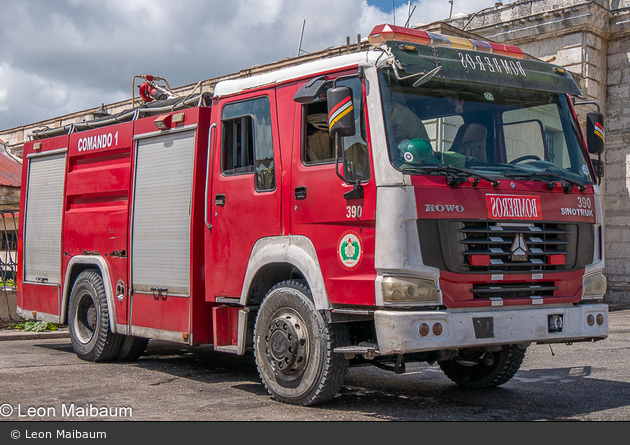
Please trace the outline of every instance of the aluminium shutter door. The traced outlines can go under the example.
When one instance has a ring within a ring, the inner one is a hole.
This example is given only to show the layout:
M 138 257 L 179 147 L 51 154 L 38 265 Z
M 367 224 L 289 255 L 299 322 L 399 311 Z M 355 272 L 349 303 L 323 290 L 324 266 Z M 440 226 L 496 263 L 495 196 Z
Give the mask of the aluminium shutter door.
M 46 278 L 48 283 L 61 284 L 61 240 L 66 152 L 49 155 L 45 155 L 29 158 L 28 187 L 26 201 L 25 230 L 24 239 L 24 280 L 34 282 Z
M 195 135 L 194 130 L 139 140 L 138 145 L 134 197 L 131 258 L 132 262 L 132 279 L 134 291 L 151 292 L 151 289 L 168 289 L 168 295 L 190 295 L 190 236 L 194 146 Z

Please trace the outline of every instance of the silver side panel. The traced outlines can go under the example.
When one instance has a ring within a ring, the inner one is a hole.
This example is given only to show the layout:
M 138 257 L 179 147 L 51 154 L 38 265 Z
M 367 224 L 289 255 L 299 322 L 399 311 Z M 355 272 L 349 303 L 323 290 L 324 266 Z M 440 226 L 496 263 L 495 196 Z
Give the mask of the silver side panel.
M 28 186 L 26 202 L 26 209 L 24 243 L 24 281 L 31 282 L 45 282 L 51 284 L 61 284 L 61 238 L 66 156 L 66 152 L 37 156 L 29 158 Z
M 131 254 L 132 280 L 134 292 L 152 292 L 152 289 L 161 289 L 171 295 L 189 296 L 190 290 L 190 235 L 195 131 L 190 131 L 159 136 L 138 141 L 134 190 Z

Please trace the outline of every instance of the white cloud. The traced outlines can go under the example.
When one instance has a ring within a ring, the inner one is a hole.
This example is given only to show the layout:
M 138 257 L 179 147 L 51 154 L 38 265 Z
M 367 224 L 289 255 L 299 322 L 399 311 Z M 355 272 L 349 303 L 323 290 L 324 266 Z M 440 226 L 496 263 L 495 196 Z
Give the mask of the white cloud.
M 32 0 L 28 2 L 3 2 L 0 25 L 0 127 L 5 129 L 127 98 L 131 92 L 131 78 L 138 74 L 154 74 L 167 78 L 171 86 L 183 85 L 296 55 L 303 21 L 306 20 L 302 49 L 310 53 L 344 43 L 347 35 L 354 42 L 358 33 L 365 38 L 376 24 L 393 21 L 393 15 L 375 6 L 374 0 L 304 0 L 116 0 L 98 2 L 83 0 Z M 423 0 L 412 3 L 416 8 L 411 23 L 426 23 L 448 17 L 449 1 Z M 466 8 L 475 11 L 494 4 L 494 0 L 470 0 L 465 2 Z M 407 17 L 408 6 L 397 0 L 396 23 L 402 25 Z

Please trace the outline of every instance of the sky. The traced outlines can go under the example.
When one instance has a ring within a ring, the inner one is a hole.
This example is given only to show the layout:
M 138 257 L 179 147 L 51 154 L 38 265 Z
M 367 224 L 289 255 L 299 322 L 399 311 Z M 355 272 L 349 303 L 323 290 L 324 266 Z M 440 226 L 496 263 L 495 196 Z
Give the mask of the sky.
M 0 129 L 8 129 L 130 98 L 133 75 L 154 74 L 167 79 L 171 87 L 181 86 L 297 55 L 302 25 L 305 19 L 301 50 L 314 52 L 345 43 L 346 35 L 354 42 L 358 33 L 366 37 L 375 25 L 394 22 L 393 5 L 396 25 L 405 25 L 409 9 L 409 1 L 393 0 L 177 0 L 0 0 Z M 448 18 L 451 7 L 449 0 L 417 0 L 411 2 L 412 15 L 409 24 L 427 23 Z M 454 0 L 452 14 L 472 13 L 494 5 L 495 0 Z

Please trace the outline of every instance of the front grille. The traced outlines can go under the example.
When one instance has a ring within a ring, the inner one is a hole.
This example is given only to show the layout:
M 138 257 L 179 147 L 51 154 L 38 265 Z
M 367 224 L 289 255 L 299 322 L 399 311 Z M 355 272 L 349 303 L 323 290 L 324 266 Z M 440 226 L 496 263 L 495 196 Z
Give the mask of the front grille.
M 459 266 L 467 271 L 486 272 L 494 271 L 509 272 L 554 271 L 563 271 L 572 269 L 575 263 L 575 256 L 577 240 L 577 226 L 570 224 L 544 223 L 528 223 L 524 225 L 505 224 L 490 222 L 464 222 L 457 228 L 459 253 Z M 564 264 L 558 265 L 550 264 L 550 258 L 553 254 L 564 256 L 565 260 Z M 488 259 L 490 264 L 484 265 L 473 265 L 472 256 Z M 523 260 L 517 260 L 512 248 L 516 249 L 520 246 L 524 250 Z M 524 240 L 525 250 L 519 244 L 519 240 Z
M 552 296 L 554 291 L 560 289 L 552 282 L 537 282 L 533 283 L 510 283 L 488 284 L 474 284 L 469 292 L 473 294 L 474 298 L 486 298 L 499 297 L 504 299 L 509 298 L 526 298 L 536 296 L 541 297 Z
M 593 256 L 593 225 L 584 223 L 544 222 L 502 222 L 483 220 L 460 221 L 452 220 L 418 220 L 418 227 L 424 264 L 448 271 L 462 273 L 502 273 L 513 274 L 572 271 L 583 267 L 592 262 Z M 564 259 L 563 264 L 554 264 L 552 259 Z M 526 252 L 518 251 L 520 245 Z

